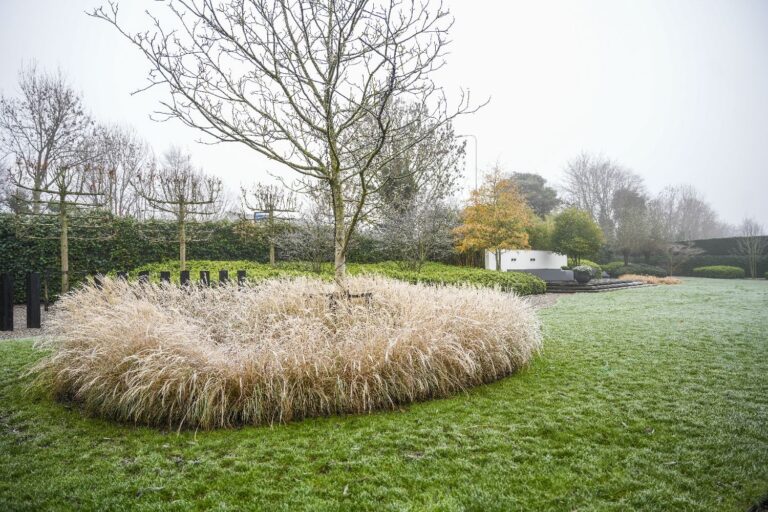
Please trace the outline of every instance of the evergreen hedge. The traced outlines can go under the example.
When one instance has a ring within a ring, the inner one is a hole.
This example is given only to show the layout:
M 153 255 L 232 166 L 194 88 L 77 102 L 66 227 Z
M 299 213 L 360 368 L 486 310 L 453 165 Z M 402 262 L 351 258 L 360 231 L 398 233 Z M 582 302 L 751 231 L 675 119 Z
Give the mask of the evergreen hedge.
M 729 279 L 737 279 L 744 278 L 746 274 L 743 268 L 731 266 L 720 265 L 716 266 L 711 266 L 701 267 L 693 269 L 693 275 L 697 277 Z

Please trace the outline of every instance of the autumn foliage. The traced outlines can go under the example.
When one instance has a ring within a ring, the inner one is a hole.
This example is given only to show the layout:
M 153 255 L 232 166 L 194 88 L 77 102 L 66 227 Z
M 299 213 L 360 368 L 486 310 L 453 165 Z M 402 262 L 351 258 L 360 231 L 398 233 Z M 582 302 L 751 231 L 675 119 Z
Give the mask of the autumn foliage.
M 500 251 L 504 249 L 524 249 L 529 247 L 529 243 L 527 229 L 535 216 L 512 180 L 502 178 L 501 171 L 497 169 L 486 177 L 484 184 L 479 189 L 472 191 L 469 204 L 462 213 L 462 224 L 455 230 L 458 237 L 457 249 L 461 252 L 492 250 L 496 252 L 497 268 L 499 268 Z

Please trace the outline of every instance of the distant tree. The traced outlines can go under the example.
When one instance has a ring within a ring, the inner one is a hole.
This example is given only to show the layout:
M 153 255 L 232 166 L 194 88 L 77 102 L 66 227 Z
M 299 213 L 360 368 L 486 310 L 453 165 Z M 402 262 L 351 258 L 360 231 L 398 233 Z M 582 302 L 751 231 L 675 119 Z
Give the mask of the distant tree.
M 693 257 L 705 252 L 690 242 L 676 242 L 674 243 L 666 243 L 661 246 L 661 255 L 665 263 L 666 269 L 670 276 L 675 275 L 683 264 Z
M 546 181 L 541 175 L 532 173 L 520 173 L 516 172 L 511 174 L 510 179 L 517 187 L 519 191 L 536 215 L 543 218 L 551 213 L 561 202 L 555 189 L 546 185 Z
M 529 247 L 528 234 L 526 230 L 531 222 L 533 214 L 522 196 L 511 181 L 502 177 L 502 172 L 498 168 L 485 177 L 485 183 L 471 193 L 469 204 L 463 211 L 461 217 L 462 223 L 455 231 L 459 238 L 457 249 L 461 252 L 491 250 L 495 252 L 496 269 L 501 271 L 501 252 L 505 249 L 520 249 Z
M 334 255 L 334 227 L 333 218 L 329 213 L 326 196 L 317 190 L 309 192 L 309 202 L 303 209 L 299 218 L 291 223 L 291 229 L 281 232 L 279 246 L 287 259 L 297 261 L 308 262 L 312 271 L 321 273 L 323 263 L 333 261 Z
M 410 127 L 398 123 L 392 109 L 398 99 L 426 106 L 435 128 L 461 113 L 470 111 L 465 96 L 456 110 L 449 111 L 442 90 L 430 78 L 443 65 L 452 20 L 441 4 L 415 0 L 380 2 L 362 0 L 335 2 L 277 0 L 273 1 L 205 0 L 172 2 L 167 16 L 153 15 L 154 29 L 131 34 L 118 20 L 117 3 L 90 13 L 116 27 L 151 63 L 150 83 L 170 88 L 171 99 L 163 103 L 169 115 L 221 142 L 238 142 L 299 173 L 305 179 L 319 182 L 327 191 L 334 220 L 335 283 L 338 293 L 346 293 L 346 258 L 355 229 L 362 220 L 386 159 L 379 156 L 390 141 L 409 135 Z
M 707 203 L 696 189 L 690 185 L 666 186 L 649 204 L 650 215 L 653 220 L 652 225 L 657 237 L 666 242 L 686 241 L 727 236 L 732 233 L 732 229 L 720 221 L 714 209 Z
M 387 255 L 393 258 L 409 269 L 419 271 L 425 262 L 431 259 L 442 259 L 453 253 L 454 238 L 453 233 L 457 226 L 459 217 L 457 209 L 440 200 L 432 200 L 423 195 L 409 201 L 407 208 L 396 212 L 389 210 L 376 225 L 377 236 Z
M 554 216 L 548 216 L 544 219 L 534 218 L 527 230 L 528 234 L 530 247 L 535 250 L 540 250 L 549 251 L 553 250 L 553 243 L 552 238 L 554 230 Z
M 614 205 L 613 201 L 615 193 L 620 190 L 642 193 L 644 189 L 642 178 L 613 161 L 603 157 L 583 153 L 568 162 L 565 169 L 565 181 L 563 186 L 565 203 L 569 205 L 585 211 L 598 223 L 604 234 L 606 241 L 610 242 L 613 238 L 616 223 Z
M 194 168 L 191 161 L 191 156 L 177 148 L 171 148 L 164 154 L 161 167 L 150 168 L 140 173 L 136 180 L 136 192 L 159 217 L 170 217 L 177 223 L 178 235 L 173 241 L 179 244 L 180 270 L 186 270 L 186 247 L 189 242 L 202 240 L 200 234 L 190 229 L 195 222 L 218 214 L 222 207 L 222 184 L 220 179 L 206 174 Z
M 286 221 L 291 220 L 288 216 L 296 212 L 298 208 L 296 195 L 286 188 L 274 185 L 268 185 L 257 183 L 249 190 L 241 188 L 241 197 L 244 208 L 254 213 L 266 217 L 261 220 L 265 228 L 266 239 L 269 245 L 269 259 L 270 265 L 275 265 L 276 261 L 275 250 L 280 235 L 287 227 Z
M 631 253 L 641 250 L 649 235 L 648 219 L 645 195 L 635 190 L 625 189 L 615 191 L 612 203 L 612 208 L 614 215 L 615 230 L 612 244 L 615 249 L 623 255 L 624 264 L 628 266 Z
M 757 269 L 758 263 L 768 248 L 768 238 L 765 234 L 764 227 L 752 218 L 745 218 L 742 222 L 740 228 L 740 236 L 737 241 L 737 246 L 736 250 L 738 254 L 746 257 L 749 269 L 750 277 L 757 278 Z
M 597 253 L 603 243 L 604 238 L 601 230 L 588 212 L 574 208 L 569 208 L 554 217 L 554 228 L 552 236 L 552 244 L 554 251 L 571 257 L 579 264 L 582 257 L 588 257 Z
M 20 70 L 18 78 L 20 97 L 15 98 L 0 96 L 0 157 L 7 155 L 14 170 L 23 172 L 25 185 L 32 195 L 29 202 L 35 213 L 39 213 L 44 204 L 42 197 L 44 193 L 60 175 L 58 171 L 65 167 L 71 168 L 70 162 L 78 161 L 83 138 L 93 123 L 90 117 L 84 110 L 81 97 L 66 81 L 60 72 L 53 74 L 42 71 L 34 64 Z
M 99 126 L 97 133 L 97 140 L 100 147 L 100 164 L 105 171 L 103 192 L 106 209 L 116 216 L 130 216 L 138 218 L 142 218 L 146 209 L 145 201 L 136 193 L 134 185 L 139 175 L 149 170 L 154 163 L 149 147 L 132 128 L 115 125 Z

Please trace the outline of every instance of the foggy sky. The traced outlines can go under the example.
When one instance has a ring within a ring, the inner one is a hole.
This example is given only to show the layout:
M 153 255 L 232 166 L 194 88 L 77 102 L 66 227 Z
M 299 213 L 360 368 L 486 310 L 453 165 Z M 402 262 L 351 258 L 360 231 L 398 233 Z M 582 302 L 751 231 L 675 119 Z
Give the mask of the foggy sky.
M 455 19 L 447 67 L 436 76 L 450 97 L 457 98 L 461 87 L 469 88 L 474 99 L 492 98 L 489 105 L 476 114 L 457 120 L 457 132 L 477 135 L 480 173 L 497 162 L 509 171 L 536 172 L 558 185 L 565 162 L 582 151 L 604 154 L 643 176 L 651 194 L 668 184 L 690 183 L 696 186 L 727 222 L 736 224 L 746 215 L 768 223 L 768 2 L 760 0 L 578 1 L 446 0 Z M 258 180 L 269 181 L 266 171 L 290 177 L 291 172 L 236 144 L 210 146 L 197 143 L 202 135 L 176 121 L 157 123 L 148 118 L 164 94 L 160 89 L 133 96 L 129 94 L 144 85 L 149 64 L 110 25 L 87 17 L 84 11 L 100 4 L 100 0 L 0 0 L 0 92 L 15 96 L 19 66 L 34 60 L 44 69 L 60 68 L 84 97 L 85 103 L 98 120 L 134 125 L 160 155 L 171 143 L 190 149 L 197 164 L 222 177 L 231 189 Z M 121 13 L 131 30 L 149 27 L 141 10 L 164 8 L 152 0 L 122 0 Z M 469 142 L 465 186 L 474 182 L 474 142 Z

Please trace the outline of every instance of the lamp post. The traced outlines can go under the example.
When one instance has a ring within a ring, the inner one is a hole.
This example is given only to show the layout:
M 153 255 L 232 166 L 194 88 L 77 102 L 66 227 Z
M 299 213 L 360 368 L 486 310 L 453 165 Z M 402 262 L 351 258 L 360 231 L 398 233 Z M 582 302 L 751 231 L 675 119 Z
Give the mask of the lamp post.
M 478 187 L 478 141 L 477 137 L 473 134 L 464 134 L 462 135 L 457 135 L 457 137 L 462 138 L 471 138 L 474 140 L 475 148 L 474 154 L 475 168 L 475 191 Z

